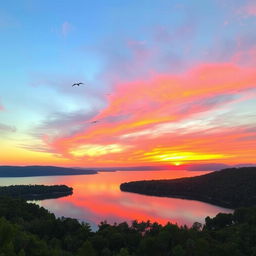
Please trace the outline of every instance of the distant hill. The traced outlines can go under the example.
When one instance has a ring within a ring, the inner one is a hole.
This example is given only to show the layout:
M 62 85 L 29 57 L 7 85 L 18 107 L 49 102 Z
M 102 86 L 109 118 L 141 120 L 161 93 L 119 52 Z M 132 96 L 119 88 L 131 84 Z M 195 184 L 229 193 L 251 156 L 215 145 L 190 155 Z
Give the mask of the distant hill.
M 156 196 L 173 197 L 192 199 L 203 201 L 222 206 L 230 208 L 235 208 L 243 206 L 249 206 L 256 205 L 256 167 L 242 167 L 240 168 L 231 168 L 199 176 L 187 178 L 182 178 L 170 180 L 162 180 L 140 181 L 130 182 L 121 184 L 119 188 L 123 191 L 132 192 L 143 194 Z
M 17 166 L 0 166 L 0 177 L 20 177 L 41 176 L 52 176 L 73 175 L 82 175 L 91 174 L 95 174 L 98 172 L 95 170 L 85 170 L 72 168 L 68 168 L 51 166 L 23 166 L 25 167 Z
M 100 167 L 100 172 L 115 171 L 153 171 L 172 170 L 179 170 L 198 171 L 211 171 L 218 170 L 226 168 L 234 167 L 238 167 L 236 166 L 229 166 L 224 164 L 216 163 L 208 163 L 206 164 L 191 164 L 176 166 L 167 165 L 147 166 L 136 166 L 108 167 Z

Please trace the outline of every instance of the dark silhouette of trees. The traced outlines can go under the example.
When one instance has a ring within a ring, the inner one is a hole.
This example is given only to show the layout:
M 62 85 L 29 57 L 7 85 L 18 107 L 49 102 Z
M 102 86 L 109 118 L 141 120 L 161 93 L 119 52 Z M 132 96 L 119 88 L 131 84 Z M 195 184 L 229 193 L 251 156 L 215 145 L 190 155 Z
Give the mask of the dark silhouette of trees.
M 119 188 L 123 191 L 133 192 L 137 193 L 157 196 L 174 197 L 192 199 L 203 201 L 222 206 L 230 208 L 237 208 L 239 207 L 256 205 L 256 167 L 242 167 L 240 168 L 231 168 L 222 170 L 199 176 L 186 178 L 183 178 L 168 180 L 135 181 L 121 184 Z
M 191 228 L 184 226 L 179 227 L 176 225 L 169 223 L 163 226 L 157 223 L 133 221 L 130 226 L 125 222 L 118 224 L 111 225 L 105 222 L 100 223 L 98 231 L 92 232 L 88 224 L 79 222 L 75 219 L 69 218 L 57 218 L 45 209 L 34 204 L 27 203 L 21 199 L 2 197 L 0 199 L 0 255 L 5 255 L 22 256 L 26 255 L 45 256 L 78 256 L 80 255 L 103 256 L 208 256 L 224 255 L 226 256 L 251 256 L 256 254 L 256 207 L 246 208 L 242 208 L 235 210 L 233 214 L 227 214 L 219 213 L 213 218 L 207 217 L 204 226 L 197 222 L 193 224 Z
M 0 187 L 0 196 L 6 196 L 23 198 L 29 200 L 40 200 L 52 198 L 56 198 L 64 196 L 71 195 L 73 192 L 73 188 L 69 187 L 65 185 L 53 185 L 49 186 L 41 185 L 12 185 L 10 186 L 4 186 Z

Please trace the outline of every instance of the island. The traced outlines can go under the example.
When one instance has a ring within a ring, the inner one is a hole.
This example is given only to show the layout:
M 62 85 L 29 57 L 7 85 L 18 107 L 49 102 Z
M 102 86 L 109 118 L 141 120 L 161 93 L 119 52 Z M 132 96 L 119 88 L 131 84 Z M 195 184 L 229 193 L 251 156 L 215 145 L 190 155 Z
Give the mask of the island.
M 46 199 L 57 198 L 70 195 L 73 193 L 73 188 L 69 187 L 65 185 L 53 185 L 49 186 L 43 185 L 12 185 L 10 186 L 1 186 L 0 189 L 0 196 L 22 198 L 28 200 L 42 200 Z
M 74 175 L 82 175 L 95 174 L 99 173 L 96 170 L 92 169 L 88 169 L 68 168 L 64 167 L 48 166 L 0 166 L 0 177 L 23 177 L 44 176 L 53 176 Z
M 233 209 L 239 207 L 256 205 L 256 167 L 243 167 L 239 168 L 229 168 L 209 173 L 204 175 L 186 178 L 181 178 L 169 180 L 153 180 L 145 181 L 147 180 L 122 183 L 120 186 L 121 191 L 138 193 L 147 195 L 167 197 L 173 197 L 197 200 Z

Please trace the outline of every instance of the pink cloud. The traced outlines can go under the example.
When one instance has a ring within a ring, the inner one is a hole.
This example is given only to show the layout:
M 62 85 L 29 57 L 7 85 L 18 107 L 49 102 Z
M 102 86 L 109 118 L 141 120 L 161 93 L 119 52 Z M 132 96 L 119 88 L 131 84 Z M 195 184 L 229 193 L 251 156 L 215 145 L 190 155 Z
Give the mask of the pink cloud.
M 242 16 L 242 18 L 247 18 L 251 17 L 256 16 L 256 6 L 255 2 L 251 1 L 248 2 L 244 5 L 239 8 L 236 12 L 238 15 Z
M 0 104 L 0 111 L 3 111 L 5 109 L 3 105 Z
M 256 16 L 256 5 L 255 3 L 251 3 L 247 5 L 243 8 L 245 14 L 248 16 Z
M 251 67 L 244 67 L 231 63 L 207 63 L 198 65 L 182 74 L 161 74 L 157 73 L 148 78 L 129 82 L 120 82 L 115 85 L 114 94 L 109 97 L 109 105 L 92 119 L 100 122 L 70 136 L 54 138 L 48 145 L 65 157 L 73 157 L 71 151 L 84 145 L 91 145 L 91 148 L 104 149 L 104 154 L 92 154 L 79 160 L 93 165 L 98 161 L 111 165 L 129 161 L 139 163 L 150 160 L 143 157 L 144 153 L 154 151 L 156 147 L 160 153 L 172 151 L 197 152 L 197 154 L 207 154 L 211 156 L 217 152 L 227 160 L 230 156 L 230 150 L 236 155 L 243 150 L 250 156 L 255 152 L 251 144 L 253 140 L 249 141 L 241 138 L 255 135 L 246 132 L 244 128 L 231 130 L 230 126 L 224 127 L 219 123 L 215 126 L 211 123 L 198 123 L 202 130 L 196 128 L 197 123 L 185 123 L 190 118 L 205 118 L 202 114 L 223 107 L 228 104 L 235 104 L 248 99 L 256 83 L 255 68 Z M 106 151 L 112 144 L 118 144 L 120 150 L 113 152 Z M 132 137 L 125 137 L 126 134 L 136 133 L 140 136 Z M 177 126 L 176 130 L 171 129 L 173 123 Z M 164 124 L 170 125 L 170 129 L 164 128 Z M 216 145 L 216 140 L 221 140 Z M 155 132 L 157 136 L 151 135 Z
M 205 158 L 204 154 L 211 156 L 219 154 L 225 162 L 233 158 L 243 157 L 249 161 L 256 153 L 253 145 L 255 135 L 247 129 L 253 122 L 243 123 L 246 118 L 242 116 L 235 121 L 227 115 L 223 117 L 215 112 L 229 111 L 232 107 L 256 98 L 254 89 L 256 85 L 256 77 L 255 48 L 237 51 L 227 62 L 208 62 L 197 64 L 183 72 L 160 72 L 155 69 L 146 70 L 147 64 L 156 53 L 148 48 L 147 42 L 133 41 L 126 41 L 131 58 L 124 55 L 124 58 L 114 57 L 107 72 L 103 76 L 109 78 L 113 91 L 107 98 L 107 103 L 101 111 L 92 111 L 89 116 L 80 111 L 74 115 L 61 114 L 45 122 L 39 128 L 44 150 L 69 159 L 79 165 L 95 166 L 100 165 L 115 165 L 128 164 L 132 165 L 150 162 L 150 158 L 145 158 L 145 154 L 152 153 L 172 155 L 175 150 L 184 154 L 198 154 Z M 97 120 L 96 124 L 91 122 Z
M 244 50 L 242 50 L 242 49 L 238 51 L 233 55 L 232 59 L 233 63 L 237 63 L 250 66 L 256 66 L 256 48 L 255 46 L 248 49 Z

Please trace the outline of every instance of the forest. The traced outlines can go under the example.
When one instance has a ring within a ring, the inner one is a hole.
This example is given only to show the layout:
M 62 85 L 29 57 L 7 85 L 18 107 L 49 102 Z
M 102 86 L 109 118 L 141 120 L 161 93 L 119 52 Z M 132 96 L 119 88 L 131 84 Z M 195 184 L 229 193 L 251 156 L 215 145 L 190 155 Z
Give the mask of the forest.
M 139 222 L 135 220 L 129 224 L 125 222 L 117 224 L 111 225 L 105 222 L 100 223 L 97 231 L 93 232 L 88 224 L 79 221 L 71 218 L 57 218 L 45 209 L 35 204 L 28 203 L 24 200 L 15 198 L 0 197 L 0 255 L 3 256 L 49 256 L 155 256 L 243 256 L 256 256 L 256 207 L 236 209 L 233 214 L 226 214 L 220 213 L 214 218 L 206 217 L 205 225 L 196 222 L 190 228 L 169 223 L 163 226 L 157 223 L 145 222 Z
M 234 209 L 234 208 L 247 206 L 256 205 L 256 167 L 242 167 L 240 168 L 229 168 L 203 175 L 193 177 L 168 180 L 135 181 L 121 184 L 119 188 L 123 191 L 138 193 L 157 196 L 174 197 L 198 200 Z
M 73 188 L 69 187 L 65 185 L 52 185 L 48 186 L 44 185 L 12 185 L 10 186 L 0 186 L 0 196 L 7 196 L 14 197 L 23 198 L 27 200 L 39 200 L 54 198 L 58 198 L 64 196 L 71 195 L 73 192 Z

